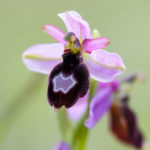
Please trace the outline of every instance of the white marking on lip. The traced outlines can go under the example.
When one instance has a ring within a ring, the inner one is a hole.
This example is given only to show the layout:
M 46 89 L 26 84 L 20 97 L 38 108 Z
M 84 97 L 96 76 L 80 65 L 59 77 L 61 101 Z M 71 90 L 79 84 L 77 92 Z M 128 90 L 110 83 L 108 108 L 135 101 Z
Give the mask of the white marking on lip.
M 58 74 L 58 75 L 54 77 L 53 82 L 52 80 L 54 87 L 53 88 L 54 92 L 59 92 L 60 91 L 64 93 L 65 94 L 71 89 L 74 87 L 77 82 L 73 76 L 72 74 L 68 76 L 64 76 L 63 73 L 62 73 Z

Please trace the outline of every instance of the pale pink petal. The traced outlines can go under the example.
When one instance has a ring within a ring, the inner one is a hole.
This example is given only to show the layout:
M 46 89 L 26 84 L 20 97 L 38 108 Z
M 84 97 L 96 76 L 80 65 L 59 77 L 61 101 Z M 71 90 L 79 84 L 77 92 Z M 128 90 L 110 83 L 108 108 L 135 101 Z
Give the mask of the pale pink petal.
M 24 63 L 27 67 L 29 69 L 32 71 L 41 73 L 45 74 L 49 74 L 51 70 L 52 70 L 54 66 L 62 61 L 62 57 L 61 57 L 63 53 L 64 49 L 64 48 L 63 44 L 59 43 L 56 43 L 52 44 L 38 44 L 31 47 L 26 50 L 23 54 L 22 58 Z
M 60 42 L 64 44 L 66 44 L 66 40 L 65 42 L 64 39 L 65 33 L 58 28 L 50 24 L 45 25 L 43 27 L 43 31 L 54 38 L 55 39 Z
M 86 121 L 85 122 L 85 126 L 88 128 L 93 128 L 96 124 L 108 110 L 110 107 L 112 103 L 112 96 L 113 90 L 110 85 L 109 87 L 108 85 L 108 87 L 100 89 L 92 99 L 90 104 L 90 108 L 89 115 Z
M 81 40 L 83 40 L 87 38 L 90 39 L 92 38 L 92 36 L 90 28 L 88 22 L 83 19 L 80 15 L 80 14 L 74 11 L 69 11 L 62 13 L 58 14 L 58 15 L 64 22 L 68 31 L 68 32 L 72 32 L 75 33 L 76 37 L 80 39 Z
M 82 118 L 82 117 L 86 111 L 88 106 L 88 94 L 86 94 L 86 95 L 78 100 L 75 105 L 74 104 L 71 108 L 67 109 L 67 113 L 70 120 L 78 121 L 78 120 Z
M 104 47 L 108 46 L 109 42 L 110 43 L 108 38 L 102 37 L 98 37 L 100 38 L 90 39 L 85 39 L 82 44 L 85 52 L 90 53 L 94 50 L 101 49 L 106 48 Z
M 115 78 L 113 81 L 109 82 L 99 82 L 98 84 L 97 91 L 102 91 L 100 90 L 106 88 L 111 87 L 113 91 L 114 92 L 118 91 L 120 87 L 120 83 L 118 78 Z
M 126 68 L 123 62 L 123 61 L 119 55 L 115 53 L 111 53 L 103 50 L 99 50 L 99 49 L 95 51 L 94 52 L 93 50 L 91 54 L 84 53 L 84 63 L 87 65 L 88 69 L 90 72 L 91 77 L 95 79 L 96 80 L 103 82 L 107 82 L 111 81 L 117 76 L 121 74 L 125 69 Z

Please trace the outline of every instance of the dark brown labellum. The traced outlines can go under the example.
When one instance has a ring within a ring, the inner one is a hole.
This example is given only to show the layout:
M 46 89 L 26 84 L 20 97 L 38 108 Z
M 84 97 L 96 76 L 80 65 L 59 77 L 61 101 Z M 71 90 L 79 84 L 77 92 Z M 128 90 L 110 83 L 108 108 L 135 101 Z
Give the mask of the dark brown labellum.
M 50 105 L 56 107 L 54 108 L 59 108 L 63 106 L 63 105 L 67 108 L 71 107 L 79 98 L 84 96 L 87 92 L 89 88 L 89 74 L 86 66 L 82 63 L 82 57 L 72 53 L 67 53 L 63 55 L 63 62 L 54 67 L 49 77 L 48 90 L 47 92 L 48 98 Z
M 128 97 L 126 97 L 121 101 L 120 105 L 119 103 L 114 103 L 111 108 L 110 115 L 111 113 L 111 128 L 114 134 L 119 140 L 128 144 L 130 144 L 139 149 L 142 148 L 143 144 L 144 144 L 144 140 L 142 135 L 138 127 L 137 120 L 136 121 L 136 116 L 132 110 L 129 107 L 127 103 L 128 101 Z

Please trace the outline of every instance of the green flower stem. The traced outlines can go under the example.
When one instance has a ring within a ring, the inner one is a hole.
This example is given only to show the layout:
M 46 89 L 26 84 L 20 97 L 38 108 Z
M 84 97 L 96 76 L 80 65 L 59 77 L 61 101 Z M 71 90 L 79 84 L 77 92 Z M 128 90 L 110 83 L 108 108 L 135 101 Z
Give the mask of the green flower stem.
M 72 146 L 72 150 L 85 150 L 86 144 L 88 137 L 89 133 L 88 129 L 84 126 L 84 122 L 86 118 L 85 119 L 85 115 L 83 119 L 82 117 L 82 119 L 78 124 L 73 133 L 72 141 L 72 145 L 70 146 Z
M 88 106 L 88 108 L 85 114 L 78 124 L 77 123 L 77 127 L 74 129 L 72 139 L 72 143 L 71 145 L 73 150 L 85 150 L 88 137 L 89 133 L 89 131 L 84 125 L 84 123 L 88 116 L 89 112 L 89 105 Z M 91 79 L 90 90 L 89 90 L 88 105 L 90 102 L 96 91 L 97 87 L 97 81 Z
M 58 119 L 59 127 L 61 134 L 62 137 L 64 141 L 68 142 L 69 144 L 70 142 L 70 133 L 72 132 L 72 128 L 71 123 L 68 118 L 67 113 L 65 108 L 64 107 L 62 108 L 58 111 Z

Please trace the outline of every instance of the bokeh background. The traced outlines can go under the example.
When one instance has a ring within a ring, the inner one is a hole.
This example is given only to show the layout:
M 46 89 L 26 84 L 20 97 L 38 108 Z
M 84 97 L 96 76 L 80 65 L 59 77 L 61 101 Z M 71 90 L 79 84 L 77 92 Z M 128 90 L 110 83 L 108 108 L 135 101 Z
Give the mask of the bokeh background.
M 148 142 L 150 139 L 150 78 L 150 24 L 150 0 L 64 0 L 0 0 L 0 150 L 50 150 L 61 138 L 58 127 L 57 115 L 49 105 L 46 98 L 47 82 L 47 76 L 30 72 L 23 64 L 21 58 L 22 52 L 28 47 L 37 43 L 50 43 L 55 41 L 41 30 L 42 25 L 50 23 L 66 30 L 64 24 L 57 16 L 57 14 L 66 10 L 76 10 L 89 22 L 92 29 L 98 28 L 102 36 L 109 37 L 111 44 L 105 49 L 119 53 L 122 57 L 127 67 L 125 74 L 123 76 L 131 72 L 138 71 L 143 71 L 147 78 L 143 84 L 137 83 L 134 87 L 131 93 L 131 100 L 130 104 L 138 116 L 140 127 Z M 87 150 L 100 150 L 98 149 L 108 150 L 112 149 L 119 150 L 131 150 L 134 148 L 127 147 L 123 144 L 118 142 L 111 134 L 109 131 L 108 116 L 106 115 L 91 132 Z

